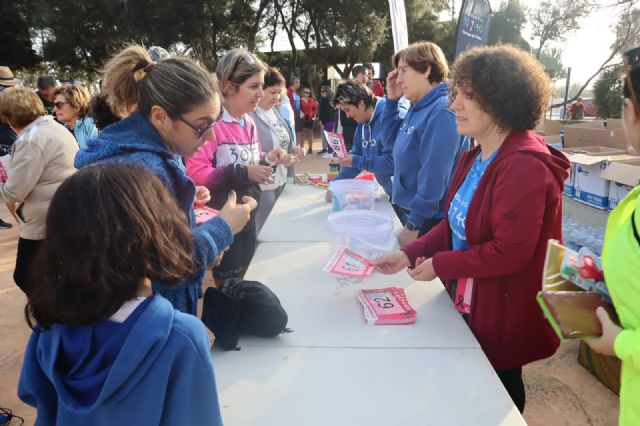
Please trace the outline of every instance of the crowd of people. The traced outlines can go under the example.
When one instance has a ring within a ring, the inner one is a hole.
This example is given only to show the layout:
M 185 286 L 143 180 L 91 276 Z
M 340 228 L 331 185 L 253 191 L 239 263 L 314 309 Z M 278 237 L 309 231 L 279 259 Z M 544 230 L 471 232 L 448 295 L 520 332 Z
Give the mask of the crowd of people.
M 385 87 L 373 79 L 374 67 L 367 63 L 353 67 L 352 77 L 335 86 L 321 85 L 319 103 L 296 76 L 287 89 L 283 74 L 244 49 L 232 49 L 219 59 L 214 74 L 194 60 L 132 45 L 115 54 L 104 66 L 100 91 L 92 97 L 81 83 L 57 84 L 51 76 L 40 77 L 37 90 L 20 86 L 8 67 L 0 67 L 0 155 L 11 155 L 10 166 L 0 196 L 21 224 L 14 280 L 27 297 L 26 318 L 33 331 L 26 351 L 18 392 L 22 400 L 38 409 L 38 424 L 222 424 L 207 332 L 196 313 L 206 274 L 211 270 L 216 286 L 244 276 L 257 246 L 257 235 L 283 189 L 295 174 L 295 163 L 312 152 L 313 128 L 317 119 L 324 130 L 342 133 L 350 155 L 338 160 L 342 169 L 336 179 L 350 179 L 368 170 L 386 192 L 403 227 L 397 238 L 401 249 L 371 260 L 381 273 L 393 274 L 406 269 L 417 282 L 441 278 L 454 305 L 471 329 L 517 408 L 523 412 L 526 399 L 521 367 L 554 354 L 560 342 L 536 303 L 548 239 L 562 240 L 562 190 L 571 163 L 533 131 L 549 103 L 551 87 L 543 66 L 528 53 L 510 45 L 467 49 L 451 66 L 436 43 L 418 42 L 394 54 Z M 640 299 L 640 288 L 633 275 L 640 267 L 637 187 L 612 213 L 603 252 L 605 273 L 621 325 L 614 324 L 604 311 L 598 313 L 605 334 L 589 343 L 603 353 L 614 353 L 623 360 L 620 424 L 640 423 L 640 311 L 632 302 Z M 640 147 L 640 48 L 626 54 L 623 124 L 630 144 Z M 214 218 L 198 224 L 193 210 L 202 204 L 218 211 Z M 322 154 L 330 151 L 325 140 Z

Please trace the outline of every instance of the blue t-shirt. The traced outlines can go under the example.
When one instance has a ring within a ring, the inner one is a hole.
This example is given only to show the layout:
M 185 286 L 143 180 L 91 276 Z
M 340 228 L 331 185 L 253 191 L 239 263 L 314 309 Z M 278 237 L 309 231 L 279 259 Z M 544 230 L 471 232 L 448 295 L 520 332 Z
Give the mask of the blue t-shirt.
M 454 196 L 449 207 L 448 218 L 452 236 L 452 250 L 467 250 L 468 246 L 465 228 L 468 209 L 482 177 L 485 171 L 489 165 L 496 156 L 499 150 L 496 150 L 490 157 L 485 160 L 481 160 L 481 155 L 477 156 L 465 179 Z

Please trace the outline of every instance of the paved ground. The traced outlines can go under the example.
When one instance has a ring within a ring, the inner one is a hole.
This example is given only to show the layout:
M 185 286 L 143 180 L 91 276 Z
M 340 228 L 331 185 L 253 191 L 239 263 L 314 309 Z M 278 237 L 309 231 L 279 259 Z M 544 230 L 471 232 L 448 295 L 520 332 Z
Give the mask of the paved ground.
M 618 397 L 577 364 L 577 343 L 563 344 L 559 350 L 552 358 L 534 363 L 525 367 L 524 374 L 527 391 L 527 404 L 524 416 L 530 426 L 540 426 L 613 425 L 617 423 Z M 14 284 L 12 279 L 18 235 L 17 225 L 11 230 L 0 230 L 0 407 L 9 408 L 15 413 L 25 418 L 25 425 L 32 425 L 35 419 L 35 410 L 19 401 L 16 395 L 17 385 L 24 351 L 30 331 L 26 325 L 23 312 L 26 300 L 23 294 Z M 306 170 L 316 173 L 327 172 L 327 160 L 321 159 L 319 155 L 311 154 L 298 165 L 298 172 Z M 9 215 L 3 203 L 0 207 L 0 219 L 9 220 Z M 318 151 L 320 147 L 317 143 L 313 150 Z

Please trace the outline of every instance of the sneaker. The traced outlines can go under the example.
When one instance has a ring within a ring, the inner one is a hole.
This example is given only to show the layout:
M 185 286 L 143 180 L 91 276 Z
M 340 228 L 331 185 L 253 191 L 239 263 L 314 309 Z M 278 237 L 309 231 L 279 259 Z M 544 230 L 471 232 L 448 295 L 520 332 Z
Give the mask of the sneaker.
M 308 155 L 313 154 L 313 152 L 311 148 L 309 148 L 307 152 Z
M 11 229 L 13 225 L 10 223 L 4 221 L 0 219 L 0 229 Z
M 323 154 L 327 153 L 327 149 L 325 149 L 323 148 L 322 150 L 317 153 L 319 154 Z
M 333 158 L 333 154 L 331 153 L 326 153 L 322 155 L 321 158 L 325 159 L 329 159 Z

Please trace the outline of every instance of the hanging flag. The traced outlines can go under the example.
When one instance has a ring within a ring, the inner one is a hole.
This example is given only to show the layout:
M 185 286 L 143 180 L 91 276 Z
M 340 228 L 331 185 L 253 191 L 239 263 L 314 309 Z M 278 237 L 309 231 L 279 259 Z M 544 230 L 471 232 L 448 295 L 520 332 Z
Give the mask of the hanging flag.
M 492 12 L 488 0 L 463 0 L 457 27 L 456 46 L 455 57 L 470 47 L 486 45 L 490 27 L 490 21 Z
M 408 47 L 408 35 L 406 13 L 404 0 L 389 0 L 391 22 L 392 24 L 392 32 L 394 44 L 394 52 L 397 52 L 407 47 Z

